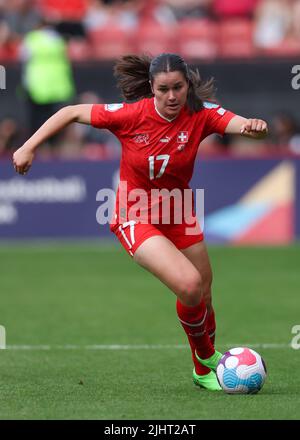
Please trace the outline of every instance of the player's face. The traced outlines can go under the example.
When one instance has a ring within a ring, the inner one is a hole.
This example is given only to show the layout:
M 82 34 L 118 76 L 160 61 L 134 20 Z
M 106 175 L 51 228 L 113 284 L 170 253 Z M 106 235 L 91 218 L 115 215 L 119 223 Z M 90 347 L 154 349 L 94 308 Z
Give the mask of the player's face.
M 188 83 L 185 78 L 183 74 L 179 71 L 175 71 L 173 72 L 162 72 L 155 75 L 152 86 L 156 102 L 157 110 L 164 116 L 169 119 L 175 118 L 179 113 L 182 107 L 186 104 L 188 89 Z

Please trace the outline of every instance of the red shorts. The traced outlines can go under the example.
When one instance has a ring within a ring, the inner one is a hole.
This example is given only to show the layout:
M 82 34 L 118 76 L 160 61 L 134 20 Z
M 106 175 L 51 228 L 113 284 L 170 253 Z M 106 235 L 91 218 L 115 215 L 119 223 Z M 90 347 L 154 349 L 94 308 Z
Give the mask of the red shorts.
M 150 237 L 159 235 L 167 238 L 179 249 L 184 249 L 196 243 L 203 241 L 203 235 L 198 222 L 192 227 L 184 223 L 171 225 L 167 224 L 160 224 L 156 225 L 148 223 L 140 223 L 132 220 L 121 224 L 123 225 L 117 224 L 111 225 L 111 231 L 114 232 L 120 242 L 127 252 L 132 256 L 140 245 Z

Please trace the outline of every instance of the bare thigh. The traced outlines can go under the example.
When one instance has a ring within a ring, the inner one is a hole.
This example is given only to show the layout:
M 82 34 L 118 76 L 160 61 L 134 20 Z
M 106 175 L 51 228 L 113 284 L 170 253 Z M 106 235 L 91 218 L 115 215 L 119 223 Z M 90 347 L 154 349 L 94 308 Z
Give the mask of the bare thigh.
M 158 278 L 162 282 L 174 292 L 183 304 L 190 305 L 195 305 L 200 302 L 202 293 L 202 281 L 201 276 L 194 264 L 181 252 L 177 249 L 173 243 L 164 236 L 154 236 L 149 238 L 139 246 L 134 255 L 134 259 L 138 264 L 146 269 Z
M 206 246 L 204 240 L 191 246 L 185 249 L 180 249 L 184 256 L 185 255 L 198 271 L 201 275 L 202 281 L 203 293 L 204 299 L 209 312 L 212 302 L 211 294 L 212 276 L 212 271 L 209 257 Z

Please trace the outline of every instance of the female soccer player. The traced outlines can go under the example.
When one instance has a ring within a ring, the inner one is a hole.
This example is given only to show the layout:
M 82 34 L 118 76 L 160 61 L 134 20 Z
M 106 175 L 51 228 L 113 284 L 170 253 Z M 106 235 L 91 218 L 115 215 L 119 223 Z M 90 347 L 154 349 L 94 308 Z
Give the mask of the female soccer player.
M 168 287 L 177 297 L 177 314 L 190 344 L 194 365 L 193 380 L 196 385 L 209 390 L 221 390 L 214 371 L 222 354 L 214 349 L 215 319 L 211 296 L 212 273 L 208 254 L 194 210 L 186 216 L 183 194 L 188 190 L 199 143 L 210 134 L 237 134 L 254 138 L 264 138 L 267 134 L 267 123 L 259 119 L 249 119 L 236 115 L 214 103 L 214 89 L 212 81 L 202 82 L 199 73 L 190 69 L 182 58 L 175 54 L 162 54 L 151 60 L 146 56 L 127 55 L 120 58 L 115 65 L 115 74 L 125 99 L 125 103 L 102 105 L 76 105 L 63 108 L 46 121 L 24 145 L 14 153 L 13 161 L 16 172 L 24 175 L 31 166 L 36 148 L 47 139 L 72 122 L 77 122 L 108 129 L 118 137 L 122 145 L 120 177 L 115 213 L 111 222 L 111 229 L 124 247 L 137 263 L 149 271 Z M 156 189 L 163 197 L 153 200 L 152 196 Z M 167 206 L 167 215 L 160 213 Z M 139 211 L 135 206 L 139 197 Z M 173 199 L 166 197 L 172 193 Z

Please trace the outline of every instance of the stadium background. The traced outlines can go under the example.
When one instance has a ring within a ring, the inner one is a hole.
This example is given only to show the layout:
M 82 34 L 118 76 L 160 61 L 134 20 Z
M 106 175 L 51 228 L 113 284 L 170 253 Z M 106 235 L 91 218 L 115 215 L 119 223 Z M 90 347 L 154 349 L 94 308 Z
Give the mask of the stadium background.
M 299 351 L 291 349 L 292 327 L 298 324 L 299 260 L 300 212 L 300 139 L 299 92 L 293 67 L 298 65 L 300 52 L 300 0 L 257 0 L 121 1 L 81 0 L 14 0 L 0 3 L 0 63 L 6 69 L 6 88 L 0 89 L 0 185 L 1 289 L 3 300 L 0 322 L 6 329 L 8 350 L 0 352 L 5 381 L 1 396 L 1 418 L 85 418 L 120 419 L 285 418 L 299 418 L 296 408 L 299 403 L 299 378 L 292 373 Z M 218 90 L 217 97 L 223 106 L 246 117 L 258 117 L 269 121 L 270 134 L 267 140 L 254 142 L 237 137 L 209 137 L 200 148 L 191 187 L 205 189 L 205 231 L 215 275 L 215 306 L 218 313 L 218 338 L 221 350 L 237 344 L 253 346 L 265 357 L 270 370 L 269 382 L 256 400 L 239 400 L 238 407 L 224 395 L 215 397 L 193 392 L 189 375 L 191 366 L 185 340 L 175 319 L 173 299 L 158 282 L 133 264 L 114 241 L 106 227 L 96 222 L 97 193 L 100 188 L 115 188 L 118 177 L 119 143 L 107 132 L 80 129 L 75 124 L 41 147 L 31 171 L 26 177 L 16 176 L 11 163 L 12 152 L 26 140 L 32 131 L 31 108 L 43 115 L 44 106 L 29 97 L 24 78 L 30 58 L 25 38 L 42 22 L 43 28 L 50 28 L 63 38 L 67 61 L 71 63 L 75 93 L 66 102 L 48 102 L 59 106 L 87 102 L 117 102 L 121 100 L 112 73 L 114 59 L 124 53 L 177 51 L 207 79 L 214 76 Z M 170 359 L 176 383 L 170 383 L 168 376 Z

